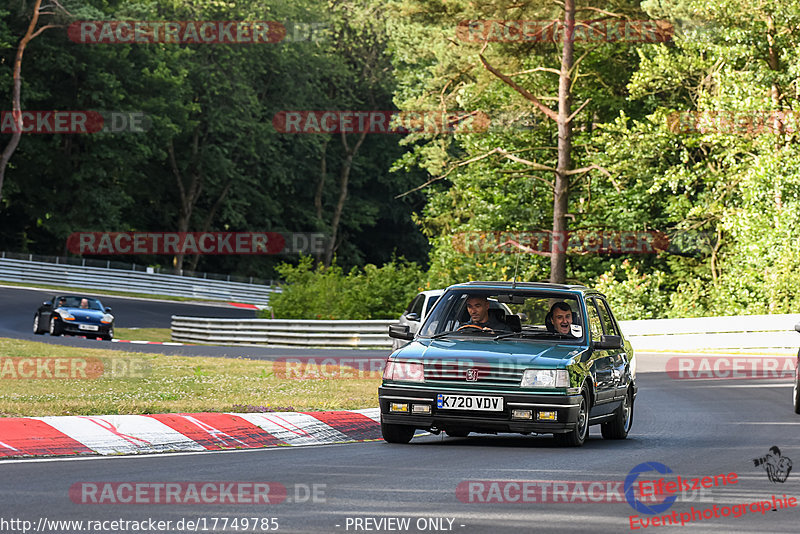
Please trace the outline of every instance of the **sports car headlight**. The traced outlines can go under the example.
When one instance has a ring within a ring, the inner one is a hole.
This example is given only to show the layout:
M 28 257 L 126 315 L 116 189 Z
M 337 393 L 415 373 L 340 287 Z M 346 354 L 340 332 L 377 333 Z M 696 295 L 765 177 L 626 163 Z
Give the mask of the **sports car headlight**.
M 67 311 L 62 309 L 57 309 L 59 310 L 56 310 L 60 316 L 63 320 L 73 320 L 76 318 Z
M 524 371 L 521 382 L 521 387 L 556 388 L 564 388 L 568 386 L 569 382 L 567 370 L 563 369 L 554 370 L 550 369 L 546 370 L 540 369 L 529 369 Z
M 108 324 L 110 324 L 114 319 L 114 317 L 112 315 L 108 314 L 104 314 L 102 318 L 101 319 L 101 323 Z

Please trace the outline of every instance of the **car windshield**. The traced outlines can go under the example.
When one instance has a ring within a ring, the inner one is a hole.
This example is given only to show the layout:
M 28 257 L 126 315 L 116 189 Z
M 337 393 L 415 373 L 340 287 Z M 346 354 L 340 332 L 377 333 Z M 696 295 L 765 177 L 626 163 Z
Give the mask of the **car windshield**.
M 102 303 L 97 299 L 75 296 L 62 296 L 55 299 L 56 307 L 80 308 L 103 311 Z M 84 306 L 81 305 L 84 300 L 86 301 Z
M 582 314 L 578 299 L 573 294 L 523 288 L 496 290 L 458 288 L 448 291 L 443 295 L 420 329 L 419 336 L 424 338 L 477 337 L 496 339 L 530 340 L 575 343 L 582 341 L 584 336 Z M 485 315 L 480 314 L 482 306 L 487 308 Z

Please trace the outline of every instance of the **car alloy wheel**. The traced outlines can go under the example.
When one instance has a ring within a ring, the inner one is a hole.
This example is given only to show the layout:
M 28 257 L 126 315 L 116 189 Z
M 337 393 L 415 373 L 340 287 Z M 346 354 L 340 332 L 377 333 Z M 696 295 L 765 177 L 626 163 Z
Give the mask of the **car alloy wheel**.
M 605 439 L 625 439 L 632 425 L 634 408 L 633 393 L 629 388 L 621 405 L 614 414 L 614 418 L 607 422 L 601 424 L 601 433 Z
M 581 393 L 581 399 L 578 416 L 575 429 L 569 432 L 560 434 L 554 434 L 555 439 L 559 445 L 563 446 L 578 447 L 583 445 L 588 435 L 588 420 L 589 404 L 587 391 L 584 388 Z
M 33 329 L 33 333 L 39 335 L 37 334 L 42 334 L 43 332 L 40 328 L 39 321 L 40 323 L 40 316 L 38 313 L 34 316 Z
M 51 318 L 50 323 L 49 332 L 51 336 L 59 336 L 60 334 L 60 330 L 57 325 L 57 323 L 55 317 Z

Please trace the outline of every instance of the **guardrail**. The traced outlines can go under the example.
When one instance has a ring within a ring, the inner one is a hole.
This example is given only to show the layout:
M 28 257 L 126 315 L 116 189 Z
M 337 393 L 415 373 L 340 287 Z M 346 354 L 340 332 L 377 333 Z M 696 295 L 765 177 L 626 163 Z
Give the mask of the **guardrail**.
M 175 296 L 204 299 L 247 303 L 266 306 L 272 293 L 280 290 L 266 285 L 224 281 L 158 273 L 150 273 L 128 270 L 60 264 L 4 258 L 0 258 L 0 280 L 4 281 L 29 283 L 90 289 L 121 291 L 146 294 Z
M 387 332 L 389 326 L 397 320 L 347 321 L 247 319 L 227 319 L 172 316 L 172 340 L 180 342 L 218 344 L 252 344 L 285 347 L 365 348 L 371 347 L 391 348 L 392 342 Z M 636 351 L 658 351 L 712 349 L 797 349 L 800 345 L 800 337 L 793 326 L 800 321 L 800 314 L 786 315 L 766 315 L 705 318 L 621 321 L 620 326 Z
M 676 350 L 720 349 L 797 349 L 800 345 L 800 337 L 793 327 L 800 321 L 800 314 L 787 314 L 785 315 L 761 315 L 649 320 L 627 321 L 620 321 L 620 328 L 636 350 L 657 350 L 661 351 Z
M 178 342 L 217 344 L 250 344 L 286 347 L 364 348 L 382 348 L 391 349 L 392 342 L 387 333 L 389 325 L 398 322 L 394 320 L 365 320 L 353 321 L 319 320 L 227 319 L 172 316 L 172 340 Z

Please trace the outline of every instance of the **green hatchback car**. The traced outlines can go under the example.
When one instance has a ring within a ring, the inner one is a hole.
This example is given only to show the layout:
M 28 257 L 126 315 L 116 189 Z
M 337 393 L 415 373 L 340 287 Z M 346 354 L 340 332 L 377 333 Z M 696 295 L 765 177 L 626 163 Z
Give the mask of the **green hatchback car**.
M 409 443 L 417 429 L 463 438 L 471 432 L 488 433 L 553 434 L 558 443 L 567 446 L 581 446 L 587 438 L 589 426 L 599 424 L 605 439 L 625 439 L 631 427 L 637 390 L 634 352 L 625 339 L 603 294 L 583 286 L 517 282 L 473 282 L 449 286 L 414 337 L 405 325 L 390 325 L 389 336 L 413 342 L 389 355 L 379 392 L 382 436 L 389 443 Z

